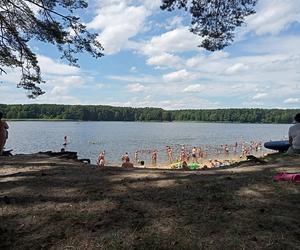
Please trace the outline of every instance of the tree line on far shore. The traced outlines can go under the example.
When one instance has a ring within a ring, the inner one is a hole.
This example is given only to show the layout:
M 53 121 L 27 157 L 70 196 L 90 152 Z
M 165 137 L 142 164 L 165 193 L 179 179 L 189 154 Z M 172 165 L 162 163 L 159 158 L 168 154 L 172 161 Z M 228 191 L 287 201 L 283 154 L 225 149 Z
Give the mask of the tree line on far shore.
M 291 123 L 295 114 L 300 112 L 300 109 L 259 109 L 255 108 L 251 109 L 198 109 L 176 110 L 164 110 L 160 108 L 134 108 L 126 107 L 98 106 L 86 105 L 88 106 L 74 105 L 37 104 L 19 105 L 10 105 L 0 104 L 0 110 L 4 112 L 6 119 L 40 119 L 96 121 L 188 121 L 211 122 L 227 122 L 250 123 Z

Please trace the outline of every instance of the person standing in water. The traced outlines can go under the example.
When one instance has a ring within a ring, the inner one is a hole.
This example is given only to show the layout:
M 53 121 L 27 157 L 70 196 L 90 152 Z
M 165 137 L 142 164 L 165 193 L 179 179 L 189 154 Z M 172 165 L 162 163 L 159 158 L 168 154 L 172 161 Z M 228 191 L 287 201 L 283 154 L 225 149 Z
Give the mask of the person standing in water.
M 190 159 L 190 153 L 189 148 L 186 153 L 186 162 L 189 163 Z
M 181 147 L 180 156 L 180 160 L 181 162 L 185 161 L 185 148 L 183 144 Z
M 234 153 L 236 154 L 237 153 L 238 143 L 239 142 L 235 142 L 234 147 Z
M 157 164 L 157 150 L 154 150 L 152 153 L 152 157 L 151 155 L 152 160 L 152 164 L 155 165 Z
M 192 163 L 198 163 L 197 154 L 197 149 L 198 148 L 194 147 L 192 149 Z
M 169 162 L 172 163 L 173 161 L 173 154 L 172 150 L 170 146 L 167 146 L 166 149 L 168 157 Z
M 104 151 L 100 153 L 98 157 L 97 164 L 98 166 L 103 167 L 105 166 L 105 151 Z
M 225 144 L 224 147 L 224 154 L 229 154 L 229 148 L 227 144 Z
M 0 156 L 3 155 L 4 148 L 6 141 L 8 137 L 8 131 L 7 131 L 9 128 L 8 124 L 6 122 L 2 120 L 3 116 L 3 114 L 0 110 Z
M 123 164 L 125 162 L 129 162 L 130 161 L 129 156 L 130 155 L 126 152 L 122 157 L 122 159 L 121 157 Z
M 64 141 L 63 146 L 67 146 L 68 143 L 67 136 L 64 136 Z
M 138 151 L 135 151 L 134 157 L 135 159 L 135 163 L 138 163 L 139 161 Z

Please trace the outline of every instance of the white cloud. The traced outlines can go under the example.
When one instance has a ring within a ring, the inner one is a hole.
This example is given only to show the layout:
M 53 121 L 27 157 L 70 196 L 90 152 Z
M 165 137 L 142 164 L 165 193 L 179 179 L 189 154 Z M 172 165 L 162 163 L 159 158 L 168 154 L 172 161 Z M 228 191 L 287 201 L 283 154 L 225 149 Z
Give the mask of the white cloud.
M 267 93 L 258 93 L 251 98 L 254 100 L 258 100 L 266 98 L 268 95 Z
M 123 82 L 135 82 L 152 83 L 157 83 L 158 80 L 157 77 L 150 75 L 139 75 L 133 74 L 135 75 L 112 75 L 107 77 L 110 79 L 115 80 Z
M 68 76 L 50 76 L 50 78 L 48 78 L 47 82 L 49 86 L 55 86 L 72 87 L 82 87 L 85 83 L 87 79 L 84 79 L 83 76 L 77 75 L 72 75 Z
M 208 55 L 199 54 L 186 60 L 186 64 L 189 68 L 203 72 L 211 73 L 216 74 L 223 73 L 230 65 L 231 58 L 230 60 L 229 55 L 227 52 L 219 51 L 221 52 L 215 52 Z
M 147 90 L 147 88 L 143 85 L 139 83 L 133 83 L 135 84 L 131 84 L 127 85 L 128 91 L 131 92 L 143 92 Z
M 94 86 L 98 89 L 101 89 L 106 88 L 104 87 L 108 85 L 101 83 L 99 83 Z
M 283 36 L 268 36 L 260 38 L 255 39 L 255 44 L 252 44 L 254 43 L 250 41 L 251 42 L 244 41 L 243 46 L 243 52 L 261 54 L 299 54 L 299 49 L 300 37 L 295 35 L 287 35 Z
M 169 82 L 178 82 L 187 81 L 191 79 L 193 77 L 191 73 L 184 69 L 177 71 L 167 74 L 163 75 L 163 77 L 164 81 Z
M 289 98 L 283 101 L 285 102 L 283 103 L 288 104 L 300 104 L 300 98 Z
M 36 99 L 37 102 L 42 103 L 52 103 L 67 104 L 65 103 L 74 104 L 79 104 L 81 103 L 80 99 L 74 96 L 71 91 L 86 88 L 86 83 L 94 79 L 91 77 L 86 77 L 79 75 L 58 76 L 52 75 L 47 75 L 48 79 L 47 79 L 45 87 L 46 93 Z
M 158 55 L 150 57 L 147 60 L 147 64 L 150 65 L 164 67 L 176 67 L 180 66 L 181 62 L 181 58 L 177 56 L 167 53 L 163 53 L 160 55 Z
M 187 66 L 192 68 L 197 67 L 201 67 L 202 65 L 207 63 L 207 58 L 204 56 L 197 55 L 197 56 L 189 58 L 186 62 L 186 64 Z
M 197 47 L 201 42 L 200 37 L 193 34 L 188 30 L 188 27 L 181 27 L 170 31 L 169 31 L 158 36 L 153 37 L 150 41 L 145 43 L 141 48 L 141 52 L 146 55 L 150 56 L 159 55 L 164 52 L 174 53 L 178 52 L 195 51 L 199 51 L 203 50 Z
M 55 86 L 51 91 L 50 93 L 55 96 L 60 96 L 58 95 L 66 94 L 68 92 L 68 88 L 63 86 Z
M 223 51 L 216 51 L 211 53 L 210 53 L 208 57 L 208 59 L 213 60 L 217 60 L 227 58 L 231 55 L 227 52 Z
M 48 78 L 49 75 L 52 75 L 52 78 L 54 75 L 59 76 L 65 76 L 70 75 L 77 74 L 81 71 L 80 70 L 79 68 L 70 66 L 58 61 L 56 61 L 48 57 L 41 55 L 37 55 L 38 62 L 41 69 L 42 78 Z M 13 69 L 11 68 L 5 68 L 6 74 L 1 75 L 1 80 L 15 84 L 19 83 L 21 78 L 21 70 L 18 68 Z
M 190 93 L 197 93 L 202 92 L 207 88 L 203 85 L 199 84 L 192 84 L 194 85 L 190 85 L 186 87 L 183 91 L 183 92 Z
M 41 8 L 34 4 L 29 2 L 26 2 L 26 3 L 32 12 L 36 15 L 38 15 L 38 13 L 41 9 Z
M 168 19 L 167 22 L 166 29 L 171 29 L 181 27 L 183 22 L 183 17 L 179 16 L 175 16 L 173 17 Z
M 140 3 L 144 5 L 147 9 L 156 10 L 154 9 L 159 9 L 159 7 L 160 7 L 162 3 L 161 0 L 140 0 Z
M 93 20 L 87 24 L 88 29 L 93 29 L 100 32 L 98 39 L 104 47 L 104 54 L 112 54 L 117 53 L 128 46 L 129 39 L 135 36 L 143 29 L 145 22 L 146 18 L 151 14 L 151 11 L 142 5 L 139 6 L 129 5 L 129 2 L 124 0 L 117 0 L 111 1 L 105 0 L 100 3 L 96 12 L 97 13 Z
M 226 69 L 225 73 L 228 74 L 236 74 L 240 73 L 249 69 L 250 68 L 246 65 L 242 63 L 237 63 L 233 65 Z
M 219 107 L 219 104 L 215 102 L 211 102 L 205 99 L 197 98 L 186 97 L 179 100 L 169 99 L 162 100 L 158 100 L 150 96 L 150 98 L 141 99 L 140 97 L 133 97 L 128 100 L 128 101 L 123 102 L 117 101 L 119 102 L 110 102 L 106 104 L 108 105 L 117 106 L 144 107 L 155 107 L 162 108 L 168 110 L 183 109 L 188 107 L 197 109 L 198 108 L 215 108 Z
M 4 83 L 9 83 L 16 84 L 20 82 L 21 76 L 21 71 L 18 69 L 4 68 L 4 69 L 6 73 L 7 74 L 3 73 L 0 76 L 0 86 Z
M 134 66 L 133 65 L 130 69 L 130 72 L 135 73 L 137 72 L 137 68 Z
M 226 106 L 225 97 L 232 97 L 232 105 L 247 107 L 255 106 L 266 107 L 271 107 L 280 103 L 286 107 L 298 107 L 300 92 L 300 55 L 299 50 L 300 38 L 295 28 L 290 34 L 288 28 L 292 22 L 294 28 L 299 26 L 293 22 L 299 22 L 300 5 L 298 0 L 260 0 L 257 10 L 257 14 L 248 18 L 248 26 L 241 28 L 241 33 L 244 40 L 238 42 L 222 51 L 211 53 L 197 47 L 201 42 L 201 38 L 191 33 L 185 25 L 188 19 L 177 16 L 177 12 L 168 13 L 164 12 L 154 17 L 155 11 L 159 11 L 161 0 L 103 0 L 97 1 L 88 27 L 100 33 L 99 39 L 105 46 L 105 54 L 116 53 L 125 49 L 131 49 L 130 53 L 126 54 L 129 63 L 122 66 L 117 56 L 109 58 L 108 75 L 104 72 L 94 74 L 94 79 L 90 78 L 79 69 L 41 55 L 38 56 L 46 84 L 41 86 L 47 91 L 47 95 L 37 100 L 61 103 L 62 101 L 73 103 L 80 102 L 75 96 L 83 96 L 78 90 L 88 87 L 88 82 L 92 85 L 90 96 L 81 98 L 90 101 L 97 101 L 97 92 L 105 87 L 101 83 L 107 80 L 112 87 L 104 90 L 111 93 L 105 96 L 105 103 L 123 100 L 123 104 L 135 106 L 152 106 L 169 108 L 214 107 L 219 105 Z M 14 71 L 8 75 L 0 76 L 2 80 L 13 83 L 1 86 L 0 94 L 8 102 L 12 102 L 1 93 L 6 92 L 12 101 L 14 96 L 9 94 L 11 90 L 20 79 L 19 72 Z M 206 100 L 198 100 L 201 96 L 220 100 L 221 104 Z M 91 70 L 97 70 L 99 65 L 88 65 Z M 118 75 L 118 72 L 123 72 L 128 69 L 128 75 Z M 141 59 L 141 55 L 145 58 L 145 65 Z M 28 102 L 24 94 L 24 102 Z M 135 93 L 138 97 L 132 98 Z M 152 96 L 147 96 L 150 91 Z M 149 66 L 153 66 L 152 71 Z M 18 91 L 23 94 L 23 90 Z M 119 71 L 120 67 L 124 69 Z
M 79 72 L 80 70 L 79 68 L 70 66 L 62 63 L 60 62 L 55 61 L 52 59 L 48 57 L 42 55 L 38 55 L 37 58 L 39 63 L 40 69 L 41 67 L 42 74 L 47 74 L 64 75 L 75 74 Z
M 62 93 L 56 94 L 58 93 L 46 93 L 46 94 L 40 97 L 34 101 L 30 101 L 30 103 L 34 103 L 34 102 L 38 103 L 42 103 L 51 104 L 49 103 L 56 104 L 75 104 L 73 105 L 79 104 L 82 102 L 77 98 L 73 96 Z
M 256 14 L 249 16 L 246 21 L 247 25 L 241 33 L 253 32 L 257 35 L 271 34 L 275 35 L 286 29 L 291 23 L 296 22 L 300 23 L 300 7 L 299 0 L 271 0 L 273 1 L 267 0 L 259 0 L 257 8 L 258 10 Z
M 38 103 L 43 103 L 64 104 L 79 104 L 80 102 L 77 98 L 69 95 L 65 95 L 61 94 L 57 95 L 54 95 L 49 92 L 48 92 L 42 96 L 41 96 L 36 99 L 30 99 L 26 97 L 23 90 L 18 90 L 14 87 L 4 91 L 3 90 L 0 84 L 0 96 L 1 102 L 11 104 L 18 104 L 23 103 L 21 104 Z

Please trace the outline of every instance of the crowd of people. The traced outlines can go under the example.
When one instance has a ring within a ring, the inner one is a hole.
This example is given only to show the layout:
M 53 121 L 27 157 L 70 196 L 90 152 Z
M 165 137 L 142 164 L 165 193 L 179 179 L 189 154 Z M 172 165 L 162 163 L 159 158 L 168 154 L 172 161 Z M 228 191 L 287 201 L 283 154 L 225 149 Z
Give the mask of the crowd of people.
M 236 156 L 241 158 L 250 154 L 259 152 L 262 148 L 262 143 L 253 141 L 249 143 L 237 143 L 237 142 L 233 145 L 228 144 L 216 146 L 214 147 L 210 145 L 198 147 L 195 146 L 191 147 L 187 145 L 183 145 L 167 146 L 162 150 L 155 149 L 151 150 L 137 150 L 132 154 L 133 160 L 131 163 L 130 158 L 128 151 L 121 156 L 122 166 L 127 167 L 133 167 L 133 163 L 140 166 L 145 166 L 145 159 L 149 159 L 149 164 L 155 167 L 158 163 L 158 157 L 160 156 L 161 162 L 166 161 L 168 165 L 172 166 L 172 164 L 182 163 L 183 165 L 194 164 L 202 165 L 203 168 L 211 168 L 223 166 L 227 166 L 230 161 L 225 159 Z M 97 161 L 97 165 L 102 167 L 106 164 L 105 157 L 105 151 L 101 151 L 98 157 Z M 215 156 L 216 156 L 222 159 L 218 160 L 219 159 L 212 160 L 208 158 Z
M 134 153 L 134 165 L 130 160 L 128 152 L 127 152 L 121 157 L 122 163 L 122 167 L 132 167 L 136 164 L 144 167 L 145 161 L 141 159 L 150 157 L 152 166 L 157 166 L 159 153 L 161 155 L 161 159 L 167 159 L 169 166 L 179 166 L 184 169 L 187 168 L 192 164 L 198 164 L 199 169 L 214 168 L 229 166 L 231 162 L 230 158 L 244 158 L 252 154 L 256 155 L 262 152 L 262 141 L 252 141 L 248 142 L 244 141 L 242 142 L 236 142 L 233 144 L 224 144 L 216 146 L 210 145 L 193 146 L 185 145 L 166 146 L 165 149 L 159 150 L 156 149 L 152 150 L 136 150 Z M 297 114 L 294 119 L 294 125 L 289 130 L 289 139 L 290 147 L 287 153 L 289 154 L 300 153 L 300 114 Z M 104 158 L 105 152 L 101 152 L 98 158 L 97 164 L 100 166 L 104 166 Z M 209 159 L 209 157 L 213 157 L 215 156 L 221 159 Z M 101 160 L 103 164 L 100 164 Z
M 206 145 L 196 146 L 182 145 L 166 146 L 165 149 L 157 150 L 159 149 L 147 150 L 136 150 L 134 153 L 134 164 L 130 160 L 129 155 L 127 151 L 121 158 L 122 162 L 122 167 L 130 168 L 137 164 L 143 166 L 145 163 L 145 155 L 150 156 L 152 166 L 157 165 L 159 155 L 160 153 L 162 159 L 166 158 L 169 165 L 176 163 L 180 163 L 183 168 L 187 167 L 190 164 L 202 164 L 202 168 L 216 168 L 222 166 L 230 165 L 229 156 L 238 156 L 241 158 L 251 154 L 256 154 L 262 150 L 262 141 L 256 141 L 244 142 L 246 141 L 240 143 L 236 142 L 233 144 L 223 144 L 218 146 Z M 290 146 L 287 154 L 300 154 L 300 112 L 294 118 L 294 124 L 289 129 L 288 133 Z M 8 131 L 9 127 L 6 121 L 3 120 L 3 114 L 0 110 L 0 155 L 1 157 L 4 153 L 5 144 L 8 137 Z M 105 151 L 101 151 L 97 160 L 97 165 L 103 167 L 106 165 L 105 156 Z M 69 143 L 67 136 L 64 136 L 63 151 Z M 221 156 L 222 160 L 215 159 L 215 160 L 207 159 L 211 156 Z

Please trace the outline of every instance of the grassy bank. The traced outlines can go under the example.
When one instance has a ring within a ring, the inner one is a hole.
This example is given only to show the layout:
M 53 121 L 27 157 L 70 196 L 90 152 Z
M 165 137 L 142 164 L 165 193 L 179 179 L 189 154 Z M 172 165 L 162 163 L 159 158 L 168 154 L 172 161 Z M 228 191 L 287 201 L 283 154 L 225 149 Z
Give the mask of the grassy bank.
M 259 165 L 247 162 L 233 168 L 192 172 L 164 170 L 151 170 L 139 169 L 127 170 L 116 168 L 101 169 L 62 159 L 28 155 L 8 158 L 0 158 L 0 202 L 1 206 L 0 237 L 0 249 L 177 249 L 298 249 L 300 242 L 300 226 L 299 222 L 300 200 L 300 185 L 288 182 L 273 182 L 272 177 L 280 171 L 300 172 L 300 159 L 281 155 L 273 155 L 266 158 L 267 164 Z

